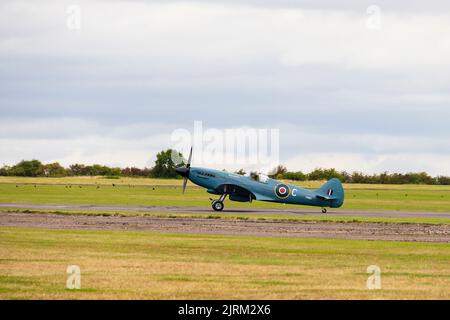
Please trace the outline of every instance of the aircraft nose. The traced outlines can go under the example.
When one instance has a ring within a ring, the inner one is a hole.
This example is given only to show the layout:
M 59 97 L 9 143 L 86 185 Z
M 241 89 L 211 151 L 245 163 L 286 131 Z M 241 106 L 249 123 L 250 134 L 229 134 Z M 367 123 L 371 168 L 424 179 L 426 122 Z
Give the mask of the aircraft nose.
M 185 167 L 180 167 L 175 169 L 177 173 L 178 174 L 183 177 L 188 177 L 189 175 L 189 168 Z

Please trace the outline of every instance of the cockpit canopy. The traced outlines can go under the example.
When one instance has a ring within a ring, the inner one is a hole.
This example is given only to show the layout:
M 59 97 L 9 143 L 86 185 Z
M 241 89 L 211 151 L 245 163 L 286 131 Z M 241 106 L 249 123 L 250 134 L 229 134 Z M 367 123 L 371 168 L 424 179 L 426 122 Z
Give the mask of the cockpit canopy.
M 264 183 L 268 183 L 267 182 L 269 179 L 269 177 L 263 174 L 256 172 L 250 172 L 249 177 L 253 180 Z

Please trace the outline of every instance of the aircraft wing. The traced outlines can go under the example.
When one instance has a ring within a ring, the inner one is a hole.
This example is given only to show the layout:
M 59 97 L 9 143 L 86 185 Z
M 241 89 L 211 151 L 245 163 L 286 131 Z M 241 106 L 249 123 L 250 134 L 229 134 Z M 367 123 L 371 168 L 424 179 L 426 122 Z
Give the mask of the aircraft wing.
M 266 196 L 254 191 L 255 190 L 250 190 L 242 186 L 235 184 L 223 184 L 216 188 L 213 193 L 218 194 L 222 194 L 226 193 L 230 196 L 230 200 L 235 201 L 240 201 L 245 202 L 254 200 L 265 201 L 273 201 L 273 197 Z
M 255 197 L 256 200 L 261 201 L 273 201 L 273 198 L 266 196 L 256 193 L 254 193 Z
M 334 200 L 339 198 L 331 196 L 326 196 L 318 194 L 319 195 L 316 195 L 317 198 L 325 200 Z
M 214 193 L 219 194 L 228 194 L 230 199 L 230 200 L 235 201 L 245 202 L 250 201 L 257 199 L 253 192 L 250 191 L 243 187 L 236 184 L 225 184 L 218 186 L 214 191 Z

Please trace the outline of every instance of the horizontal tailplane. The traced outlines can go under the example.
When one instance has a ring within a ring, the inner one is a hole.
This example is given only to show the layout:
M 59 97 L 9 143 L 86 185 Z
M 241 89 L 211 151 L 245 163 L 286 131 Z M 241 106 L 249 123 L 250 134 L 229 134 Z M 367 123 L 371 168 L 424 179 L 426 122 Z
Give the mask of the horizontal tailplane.
M 329 201 L 329 206 L 333 208 L 338 208 L 342 206 L 344 202 L 344 190 L 342 184 L 339 179 L 333 178 L 327 182 L 320 188 L 316 192 L 316 197 L 320 199 L 327 200 Z

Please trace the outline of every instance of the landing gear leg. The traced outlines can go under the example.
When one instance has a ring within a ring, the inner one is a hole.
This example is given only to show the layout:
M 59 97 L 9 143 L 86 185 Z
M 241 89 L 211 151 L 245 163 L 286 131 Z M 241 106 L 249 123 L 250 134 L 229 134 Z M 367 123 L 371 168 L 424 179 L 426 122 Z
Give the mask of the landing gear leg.
M 326 208 L 322 208 L 322 213 L 326 214 L 327 213 L 327 209 Z
M 227 195 L 228 194 L 223 194 L 218 200 L 214 200 L 212 203 L 212 207 L 214 211 L 222 211 L 224 208 L 224 203 L 223 203 Z

